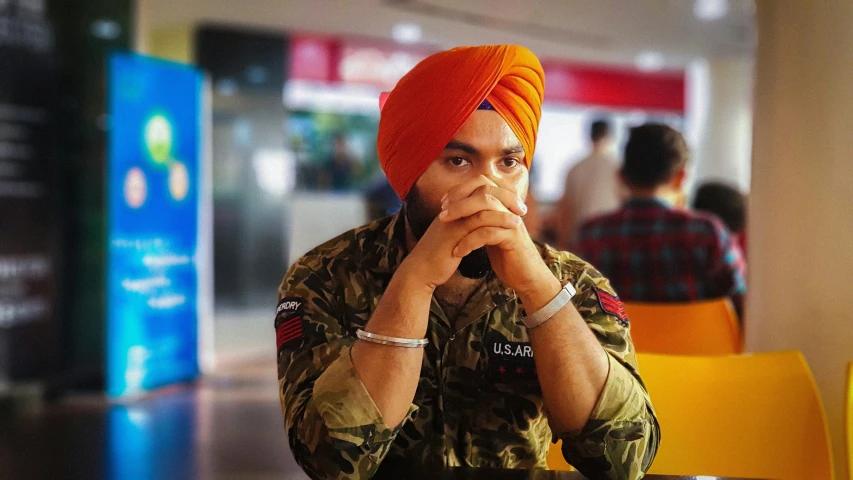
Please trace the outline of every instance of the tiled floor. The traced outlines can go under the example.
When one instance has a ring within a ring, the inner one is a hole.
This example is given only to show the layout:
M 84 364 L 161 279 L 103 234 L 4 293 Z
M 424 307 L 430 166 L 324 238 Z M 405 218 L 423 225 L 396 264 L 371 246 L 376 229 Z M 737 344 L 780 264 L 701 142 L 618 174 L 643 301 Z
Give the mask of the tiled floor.
M 295 462 L 288 447 L 278 400 L 275 364 L 269 361 L 230 367 L 193 385 L 173 386 L 137 400 L 111 404 L 103 396 L 73 397 L 35 410 L 0 419 L 0 480 L 32 479 L 225 479 L 230 480 L 307 479 Z

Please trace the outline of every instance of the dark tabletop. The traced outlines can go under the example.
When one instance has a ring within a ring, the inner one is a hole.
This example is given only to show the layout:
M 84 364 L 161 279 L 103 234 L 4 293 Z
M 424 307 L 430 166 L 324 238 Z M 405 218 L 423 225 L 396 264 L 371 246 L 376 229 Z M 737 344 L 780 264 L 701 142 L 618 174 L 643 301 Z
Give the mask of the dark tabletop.
M 586 480 L 584 476 L 577 472 L 541 470 L 480 469 L 476 468 L 449 468 L 443 471 L 413 470 L 409 468 L 404 471 L 380 470 L 380 474 L 375 477 L 381 480 L 388 479 L 400 479 L 423 480 L 433 479 L 446 480 Z M 749 479 L 700 476 L 647 475 L 644 479 L 651 480 L 747 480 Z

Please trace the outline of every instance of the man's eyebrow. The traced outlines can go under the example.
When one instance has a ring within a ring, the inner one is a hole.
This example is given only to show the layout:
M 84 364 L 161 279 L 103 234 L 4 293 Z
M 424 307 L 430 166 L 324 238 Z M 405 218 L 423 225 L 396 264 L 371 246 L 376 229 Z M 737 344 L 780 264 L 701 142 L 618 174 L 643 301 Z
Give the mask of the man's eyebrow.
M 445 146 L 444 150 L 459 150 L 472 155 L 477 155 L 481 153 L 477 148 L 470 144 L 456 140 L 452 140 Z M 522 145 L 518 144 L 519 145 L 512 146 L 502 150 L 502 155 L 509 155 L 521 153 L 524 153 L 524 149 Z
M 459 150 L 467 153 L 473 155 L 477 155 L 480 153 L 479 150 L 472 145 L 456 140 L 452 140 L 445 146 L 444 150 Z
M 520 153 L 524 153 L 524 149 L 522 145 L 518 145 L 514 146 L 504 149 L 502 152 L 503 155 L 508 155 Z

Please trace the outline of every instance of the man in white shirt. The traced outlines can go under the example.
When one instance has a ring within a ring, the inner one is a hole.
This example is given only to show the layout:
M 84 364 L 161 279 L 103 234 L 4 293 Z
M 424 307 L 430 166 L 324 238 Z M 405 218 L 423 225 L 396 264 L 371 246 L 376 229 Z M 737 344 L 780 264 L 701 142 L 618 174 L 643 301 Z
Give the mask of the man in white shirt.
M 613 137 L 609 123 L 603 119 L 592 122 L 590 134 L 592 145 L 591 153 L 572 168 L 566 177 L 563 196 L 556 205 L 553 213 L 557 236 L 556 243 L 559 248 L 568 249 L 572 243 L 578 228 L 584 221 L 616 209 L 620 206 L 620 187 L 618 179 L 619 163 L 612 153 Z

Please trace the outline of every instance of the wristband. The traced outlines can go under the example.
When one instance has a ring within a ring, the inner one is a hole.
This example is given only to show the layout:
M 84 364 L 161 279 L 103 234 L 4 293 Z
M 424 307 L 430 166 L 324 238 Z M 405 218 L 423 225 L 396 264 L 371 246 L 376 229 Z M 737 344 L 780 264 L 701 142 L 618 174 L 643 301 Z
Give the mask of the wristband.
M 560 291 L 548 304 L 532 314 L 522 319 L 522 321 L 528 329 L 536 328 L 548 320 L 552 317 L 567 304 L 568 304 L 576 293 L 575 289 L 570 283 L 566 283 L 564 287 Z

